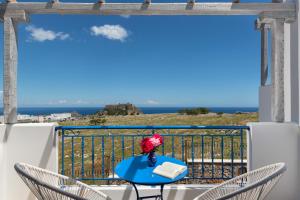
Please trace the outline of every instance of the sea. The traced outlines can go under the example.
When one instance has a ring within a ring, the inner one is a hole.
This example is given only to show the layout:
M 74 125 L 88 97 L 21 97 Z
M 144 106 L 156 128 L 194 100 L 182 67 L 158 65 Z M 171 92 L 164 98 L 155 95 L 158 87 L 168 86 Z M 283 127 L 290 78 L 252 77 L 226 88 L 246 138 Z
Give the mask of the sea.
M 93 114 L 103 109 L 103 107 L 21 107 L 17 110 L 18 114 L 37 115 L 47 115 L 55 113 L 66 113 L 77 112 L 83 115 L 86 115 Z M 145 114 L 157 114 L 172 113 L 176 113 L 180 110 L 188 108 L 193 108 L 191 107 L 139 107 L 140 110 Z M 229 114 L 240 112 L 258 112 L 258 108 L 256 107 L 208 107 L 211 113 L 212 112 L 216 112 L 231 113 Z M 3 108 L 0 108 L 0 114 L 3 115 Z

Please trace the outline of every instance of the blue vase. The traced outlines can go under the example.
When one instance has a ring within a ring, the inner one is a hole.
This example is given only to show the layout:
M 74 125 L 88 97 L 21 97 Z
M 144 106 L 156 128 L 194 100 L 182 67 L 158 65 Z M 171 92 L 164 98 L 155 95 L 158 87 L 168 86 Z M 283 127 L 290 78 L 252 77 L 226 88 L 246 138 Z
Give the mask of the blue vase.
M 157 161 L 157 159 L 154 151 L 153 151 L 149 153 L 148 158 L 148 166 L 151 167 L 155 166 L 155 165 Z

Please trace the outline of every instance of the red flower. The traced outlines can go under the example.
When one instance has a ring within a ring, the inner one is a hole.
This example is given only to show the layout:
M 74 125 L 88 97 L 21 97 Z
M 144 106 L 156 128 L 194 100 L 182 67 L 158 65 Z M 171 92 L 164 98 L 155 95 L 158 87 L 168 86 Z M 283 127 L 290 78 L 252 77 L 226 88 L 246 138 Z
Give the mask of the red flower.
M 153 136 L 149 138 L 145 138 L 141 141 L 140 146 L 141 144 L 142 153 L 144 154 L 151 153 L 149 152 L 153 151 L 159 146 L 163 144 L 163 137 L 161 135 L 157 134 L 153 134 Z
M 152 137 L 156 139 L 159 139 L 160 144 L 159 145 L 163 144 L 163 137 L 160 135 L 156 133 L 155 135 L 154 133 Z
M 155 147 L 154 146 L 150 139 L 151 138 L 145 138 L 141 141 L 141 145 L 142 153 L 149 153 L 154 150 Z

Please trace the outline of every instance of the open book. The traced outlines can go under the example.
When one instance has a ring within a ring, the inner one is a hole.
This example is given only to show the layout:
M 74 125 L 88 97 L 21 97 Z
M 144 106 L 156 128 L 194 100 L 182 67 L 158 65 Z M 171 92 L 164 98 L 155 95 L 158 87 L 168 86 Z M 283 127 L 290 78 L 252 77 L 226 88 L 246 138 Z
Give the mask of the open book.
M 185 171 L 188 168 L 185 166 L 169 162 L 164 162 L 163 164 L 156 167 L 153 171 L 153 173 L 163 176 L 168 178 L 173 179 Z

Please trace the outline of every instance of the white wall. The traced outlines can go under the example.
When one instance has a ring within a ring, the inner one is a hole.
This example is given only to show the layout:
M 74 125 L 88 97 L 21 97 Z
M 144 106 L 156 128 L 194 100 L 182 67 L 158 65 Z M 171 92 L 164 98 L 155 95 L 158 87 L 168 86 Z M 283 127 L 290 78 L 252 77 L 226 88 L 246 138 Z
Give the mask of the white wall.
M 213 186 L 214 185 L 166 185 L 164 188 L 163 196 L 165 200 L 191 200 Z M 97 186 L 96 189 L 101 191 L 108 195 L 113 199 L 111 200 L 136 200 L 136 194 L 134 188 L 130 185 L 110 185 L 108 186 Z M 154 187 L 148 186 L 138 186 L 138 188 L 140 196 L 146 196 L 159 194 L 160 187 L 158 186 Z
M 17 162 L 23 162 L 27 163 L 56 172 L 58 171 L 58 152 L 57 137 L 55 133 L 55 124 L 51 123 L 46 123 L 40 124 L 34 123 L 36 124 L 21 124 L 7 125 L 1 124 L 0 127 L 0 189 L 0 200 L 30 200 L 34 199 L 32 194 L 29 191 L 26 186 L 18 176 L 14 169 L 14 164 Z
M 251 161 L 251 166 L 255 169 L 270 164 L 280 162 L 285 162 L 288 169 L 282 178 L 279 183 L 274 189 L 268 198 L 270 200 L 300 200 L 300 190 L 299 192 L 300 184 L 300 159 L 299 155 L 300 149 L 300 133 L 298 124 L 294 123 L 286 123 L 260 122 L 258 123 L 249 123 L 250 128 L 250 132 L 248 148 L 248 152 L 251 157 L 249 158 Z
M 28 163 L 57 172 L 58 170 L 58 142 L 56 134 L 54 132 L 55 128 L 55 124 L 50 123 L 48 124 L 28 124 L 0 125 L 0 200 L 30 200 L 34 199 L 25 185 L 17 175 L 13 167 L 16 162 L 24 162 Z M 248 144 L 251 165 L 253 169 L 273 163 L 279 162 L 283 162 L 287 163 L 288 170 L 278 184 L 269 199 L 276 200 L 294 200 L 299 199 L 300 173 L 300 160 L 299 156 L 300 148 L 300 133 L 298 124 L 294 123 L 283 123 L 262 122 L 258 123 L 248 123 L 251 128 L 248 140 L 250 144 Z M 164 194 L 165 199 L 191 199 L 211 187 L 206 185 L 171 185 L 166 187 Z M 98 188 L 109 195 L 114 199 L 135 199 L 135 193 L 130 186 L 119 186 L 102 186 Z M 142 186 L 139 189 L 145 194 L 152 194 L 160 189 Z
M 5 171 L 5 163 L 4 146 L 3 141 L 5 134 L 5 126 L 0 125 L 0 178 L 0 198 L 1 200 L 4 199 L 6 192 L 5 175 L 4 177 Z

